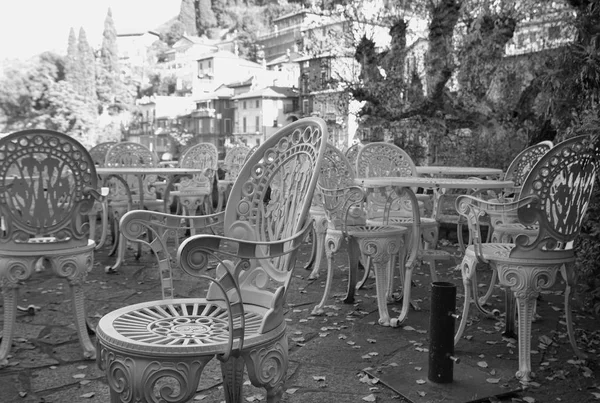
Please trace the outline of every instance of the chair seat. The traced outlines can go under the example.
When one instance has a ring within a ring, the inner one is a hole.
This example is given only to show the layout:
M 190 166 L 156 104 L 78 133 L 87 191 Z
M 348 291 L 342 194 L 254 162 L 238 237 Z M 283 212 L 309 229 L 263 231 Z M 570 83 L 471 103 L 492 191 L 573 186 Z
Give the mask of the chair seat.
M 494 231 L 512 234 L 524 234 L 530 236 L 536 236 L 540 228 L 536 225 L 526 225 L 519 223 L 512 223 L 510 224 L 499 224 L 494 227 Z
M 355 225 L 353 226 L 349 226 L 345 229 L 349 237 L 350 236 L 358 238 L 362 237 L 377 238 L 385 238 L 393 236 L 403 235 L 408 233 L 410 229 L 396 226 L 368 225 Z M 337 230 L 332 230 L 328 227 L 328 233 Z
M 201 299 L 182 298 L 169 300 L 159 300 L 135 304 L 115 310 L 101 318 L 97 328 L 97 338 L 105 347 L 141 354 L 150 354 L 157 356 L 173 357 L 174 355 L 185 356 L 221 354 L 227 351 L 229 342 L 228 313 L 223 303 Z M 286 331 L 284 322 L 266 335 L 259 332 L 267 309 L 258 306 L 244 305 L 245 327 L 244 348 L 259 344 L 265 340 L 272 340 L 275 335 Z
M 484 259 L 493 261 L 528 264 L 530 262 L 537 265 L 544 264 L 558 264 L 567 261 L 571 261 L 572 257 L 549 259 L 538 258 L 532 259 L 521 259 L 510 256 L 510 253 L 515 246 L 515 243 L 486 243 L 481 245 L 482 255 Z M 473 259 L 475 255 L 474 248 L 471 244 L 465 251 L 465 257 L 469 256 Z

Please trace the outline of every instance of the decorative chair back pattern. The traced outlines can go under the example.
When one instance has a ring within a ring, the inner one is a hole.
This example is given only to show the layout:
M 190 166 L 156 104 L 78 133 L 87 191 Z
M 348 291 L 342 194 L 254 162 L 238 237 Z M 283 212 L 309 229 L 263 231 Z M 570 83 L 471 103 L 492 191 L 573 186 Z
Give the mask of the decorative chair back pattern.
M 577 136 L 558 144 L 541 157 L 523 183 L 520 197 L 537 196 L 537 201 L 519 207 L 518 216 L 521 223 L 526 225 L 539 224 L 539 232 L 537 238 L 530 243 L 528 237 L 524 235 L 517 237 L 515 247 L 511 252 L 511 257 L 524 257 L 528 256 L 544 258 L 567 257 L 573 254 L 573 241 L 578 234 L 589 203 L 593 188 L 600 152 L 598 141 L 589 136 Z
M 328 142 L 321 168 L 316 195 L 318 196 L 325 210 L 329 224 L 335 228 L 339 228 L 350 225 L 366 224 L 366 218 L 363 210 L 364 194 L 361 188 L 354 184 L 354 170 L 344 153 Z
M 118 142 L 108 149 L 105 160 L 105 167 L 111 167 L 148 168 L 157 167 L 159 163 L 159 159 L 157 155 L 148 148 L 141 144 L 133 142 Z M 115 201 L 128 200 L 127 190 L 120 179 L 114 179 L 109 182 L 110 190 L 111 200 Z M 144 200 L 156 200 L 156 193 L 153 185 L 157 180 L 157 175 L 145 175 L 143 184 Z M 139 195 L 139 181 L 135 175 L 123 175 L 124 179 L 127 183 L 132 195 Z
M 237 146 L 229 150 L 226 156 L 224 161 L 226 172 L 225 179 L 234 181 L 237 177 L 243 166 L 246 160 L 247 156 L 250 151 L 249 147 L 243 146 Z
M 205 170 L 203 174 L 196 174 L 191 177 L 193 178 L 182 178 L 180 182 L 182 188 L 212 187 L 213 182 L 218 169 L 218 151 L 215 145 L 211 143 L 199 143 L 187 149 L 180 158 L 180 167 L 185 168 L 192 168 Z
M 320 118 L 305 118 L 292 123 L 280 129 L 281 135 L 270 138 L 249 157 L 233 186 L 225 212 L 224 230 L 225 235 L 239 239 L 261 241 L 274 241 L 284 239 L 300 231 L 304 226 L 311 200 L 305 196 L 313 194 L 317 181 L 318 175 L 313 175 L 314 170 L 321 161 L 319 156 L 323 154 L 327 132 L 326 123 Z M 267 189 L 272 186 L 283 191 L 271 192 L 271 199 L 265 203 Z
M 361 143 L 356 143 L 347 149 L 344 153 L 351 166 L 354 173 L 356 174 L 356 164 L 358 153 L 363 146 Z
M 100 143 L 90 149 L 89 152 L 97 168 L 98 167 L 104 167 L 107 152 L 109 148 L 117 143 L 113 141 L 111 142 L 106 142 Z
M 356 177 L 391 177 L 416 176 L 417 174 L 414 162 L 406 152 L 392 143 L 377 142 L 375 143 L 370 143 L 362 147 L 358 152 L 356 159 Z
M 83 145 L 68 135 L 48 130 L 32 129 L 13 133 L 0 139 L 0 247 L 3 251 L 12 250 L 29 250 L 31 243 L 36 243 L 36 250 L 44 249 L 42 244 L 47 245 L 49 250 L 56 248 L 57 242 L 64 248 L 88 245 L 89 227 L 87 216 L 95 201 L 92 192 L 97 189 L 97 177 L 93 159 Z
M 391 143 L 378 142 L 365 145 L 358 151 L 356 162 L 356 177 L 398 177 L 417 176 L 416 166 L 410 156 L 404 150 Z M 371 194 L 368 199 L 367 212 L 370 219 L 379 219 L 383 218 L 384 212 L 389 211 L 391 217 L 395 215 L 401 217 L 413 217 L 411 201 L 403 196 L 396 199 L 393 204 L 386 209 L 387 199 L 379 194 Z
M 504 179 L 513 181 L 515 183 L 515 187 L 520 187 L 523 183 L 531 170 L 543 155 L 544 155 L 553 147 L 553 143 L 550 141 L 544 141 L 529 147 L 520 152 L 513 160 L 509 166 L 505 174 Z

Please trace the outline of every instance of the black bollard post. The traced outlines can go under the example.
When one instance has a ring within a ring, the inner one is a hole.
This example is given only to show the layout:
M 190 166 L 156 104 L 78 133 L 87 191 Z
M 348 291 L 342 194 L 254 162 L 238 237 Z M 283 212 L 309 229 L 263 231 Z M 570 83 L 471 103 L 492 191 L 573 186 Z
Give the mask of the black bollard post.
M 453 380 L 453 364 L 460 361 L 454 355 L 454 335 L 456 296 L 456 286 L 448 282 L 433 282 L 431 292 L 430 334 L 429 363 L 428 379 L 433 382 L 440 383 L 451 383 Z

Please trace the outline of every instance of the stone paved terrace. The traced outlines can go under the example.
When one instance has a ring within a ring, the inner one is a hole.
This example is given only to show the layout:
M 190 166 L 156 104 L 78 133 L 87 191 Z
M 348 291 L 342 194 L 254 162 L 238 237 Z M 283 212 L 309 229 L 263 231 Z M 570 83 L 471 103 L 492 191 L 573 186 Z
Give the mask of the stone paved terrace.
M 514 377 L 518 352 L 514 341 L 503 339 L 498 331 L 502 326 L 502 318 L 488 319 L 476 313 L 455 353 L 462 361 L 454 367 L 455 383 L 441 387 L 427 380 L 429 335 L 429 300 L 430 284 L 428 270 L 417 269 L 414 278 L 414 300 L 422 310 L 410 312 L 407 321 L 399 328 L 386 328 L 378 325 L 374 282 L 370 278 L 365 289 L 358 291 L 356 304 L 341 303 L 347 276 L 347 260 L 343 249 L 337 256 L 334 295 L 324 316 L 310 316 L 311 308 L 319 301 L 324 284 L 326 264 L 323 260 L 321 277 L 313 282 L 307 279 L 309 272 L 302 269 L 310 250 L 308 245 L 299 258 L 293 289 L 289 292 L 287 316 L 290 351 L 290 363 L 283 401 L 292 403 L 331 402 L 467 402 L 469 393 L 485 396 L 513 391 L 520 386 Z M 37 273 L 21 289 L 19 303 L 40 305 L 41 309 L 36 315 L 18 314 L 17 325 L 9 366 L 0 370 L 0 402 L 109 403 L 109 391 L 103 372 L 98 369 L 95 362 L 83 360 L 71 318 L 68 286 L 46 272 Z M 600 393 L 600 374 L 595 365 L 600 352 L 597 318 L 578 312 L 576 303 L 574 318 L 581 347 L 589 352 L 592 360 L 586 364 L 576 360 L 569 346 L 561 310 L 563 284 L 558 284 L 543 295 L 538 306 L 542 318 L 533 324 L 532 365 L 538 375 L 533 386 L 510 397 L 490 401 L 541 402 L 585 402 L 594 400 L 594 393 Z M 130 248 L 124 265 L 116 275 L 106 275 L 103 268 L 115 260 L 108 255 L 109 246 L 96 253 L 94 270 L 89 274 L 86 287 L 88 321 L 94 327 L 102 315 L 120 306 L 161 297 L 153 255 L 146 252 L 136 261 Z M 219 362 L 214 359 L 205 370 L 193 402 L 223 402 Z M 454 270 L 454 262 L 439 265 L 440 280 L 454 282 L 458 287 L 457 307 L 461 307 L 462 286 L 459 272 Z M 246 383 L 244 402 L 265 402 L 264 391 Z M 180 282 L 184 295 L 197 294 L 204 290 L 204 285 Z M 503 291 L 496 289 L 492 302 L 502 309 Z M 544 350 L 539 340 L 544 335 L 554 342 Z M 390 304 L 391 312 L 397 315 L 401 304 Z M 445 248 L 457 254 L 456 246 L 447 242 Z

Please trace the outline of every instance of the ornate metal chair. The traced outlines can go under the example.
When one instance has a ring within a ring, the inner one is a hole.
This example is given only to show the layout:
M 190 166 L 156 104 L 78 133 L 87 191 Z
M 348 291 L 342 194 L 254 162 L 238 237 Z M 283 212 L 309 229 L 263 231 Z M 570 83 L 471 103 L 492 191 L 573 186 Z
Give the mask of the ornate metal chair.
M 199 207 L 203 207 L 203 214 L 209 214 L 213 212 L 213 186 L 218 168 L 218 151 L 215 145 L 211 143 L 199 143 L 188 148 L 181 157 L 179 163 L 179 167 L 203 169 L 205 173 L 193 175 L 191 178 L 182 178 L 180 182 L 174 186 L 178 189 L 171 192 L 171 196 L 178 198 L 183 211 L 183 215 L 194 215 Z M 222 200 L 220 200 L 218 205 L 222 205 Z
M 102 199 L 97 190 L 97 178 L 94 161 L 84 146 L 68 135 L 48 130 L 32 129 L 13 133 L 0 139 L 0 286 L 3 295 L 4 313 L 3 337 L 0 346 L 0 366 L 5 366 L 15 330 L 18 290 L 21 283 L 29 279 L 35 271 L 43 269 L 43 265 L 37 266 L 40 260 L 46 260 L 56 275 L 67 280 L 72 291 L 72 306 L 76 329 L 86 358 L 94 359 L 96 352 L 87 332 L 84 295 L 81 286 L 93 265 L 95 243 L 89 236 L 88 214 L 95 202 Z
M 105 162 L 107 152 L 109 148 L 113 146 L 117 142 L 113 141 L 106 142 L 100 143 L 90 149 L 89 152 L 97 168 L 98 167 L 103 167 Z
M 111 226 L 113 237 L 113 249 L 110 254 L 118 253 L 117 262 L 121 262 L 125 256 L 126 243 L 122 242 L 118 224 L 121 217 L 128 211 L 136 209 L 146 209 L 159 212 L 165 212 L 165 201 L 157 198 L 155 183 L 158 178 L 154 175 L 144 175 L 141 185 L 138 175 L 110 175 L 104 179 L 105 186 L 109 186 L 109 206 Z M 133 142 L 118 142 L 111 146 L 106 153 L 104 166 L 118 168 L 146 168 L 157 167 L 159 162 L 158 156 L 148 148 L 141 144 Z M 141 203 L 141 194 L 143 194 L 143 207 Z M 108 271 L 113 271 L 109 266 Z
M 494 201 L 511 201 L 519 198 L 520 189 L 530 171 L 540 158 L 548 152 L 553 146 L 552 141 L 543 141 L 521 151 L 513 160 L 509 166 L 505 174 L 504 179 L 514 181 L 515 187 L 511 189 L 505 189 L 501 198 Z M 535 231 L 520 224 L 518 219 L 517 212 L 515 210 L 502 214 L 495 214 L 491 211 L 489 215 L 491 227 L 491 232 L 490 236 L 491 242 L 498 242 L 503 243 L 512 242 L 519 234 L 524 233 L 535 237 Z
M 515 375 L 525 384 L 533 378 L 530 359 L 531 347 L 531 324 L 535 301 L 541 290 L 554 286 L 556 273 L 560 271 L 567 284 L 565 295 L 565 312 L 569 339 L 576 354 L 583 357 L 576 345 L 570 309 L 570 292 L 576 281 L 574 266 L 575 258 L 573 247 L 574 240 L 579 232 L 591 195 L 600 154 L 597 138 L 593 139 L 587 136 L 577 136 L 555 146 L 539 159 L 523 183 L 519 198 L 509 203 L 493 203 L 467 195 L 459 196 L 456 203 L 458 212 L 467 218 L 473 244 L 467 248 L 461 265 L 462 275 L 465 292 L 463 314 L 455 338 L 455 344 L 459 341 L 466 327 L 470 305 L 473 301 L 478 309 L 487 314 L 492 314 L 481 306 L 478 298 L 471 298 L 476 295 L 477 279 L 477 266 L 481 263 L 488 263 L 497 274 L 500 284 L 515 293 L 518 316 L 519 369 Z M 482 217 L 489 211 L 504 212 L 517 211 L 520 224 L 539 225 L 539 230 L 534 240 L 525 235 L 518 236 L 514 243 L 482 243 L 479 228 Z M 507 325 L 514 322 L 514 308 L 507 306 Z M 513 299 L 507 297 L 506 301 L 509 306 Z
M 392 322 L 387 307 L 393 285 L 393 271 L 399 255 L 400 265 L 404 270 L 406 236 L 410 233 L 409 229 L 401 226 L 388 225 L 384 222 L 367 225 L 365 207 L 366 197 L 362 189 L 354 184 L 354 176 L 352 168 L 343 153 L 332 145 L 328 144 L 320 174 L 317 194 L 326 213 L 327 225 L 324 242 L 317 238 L 316 242 L 318 246 L 324 243 L 328 266 L 327 279 L 323 296 L 320 302 L 312 311 L 313 315 L 324 314 L 324 307 L 328 299 L 333 280 L 334 256 L 342 244 L 342 240 L 346 240 L 349 260 L 349 272 L 348 290 L 344 303 L 353 303 L 357 276 L 358 262 L 362 255 L 366 271 L 373 265 L 376 272 L 376 282 L 379 316 L 379 324 L 387 326 L 400 324 L 397 320 Z M 417 251 L 418 242 L 413 242 L 413 252 L 406 266 L 411 266 Z
M 513 160 L 509 166 L 504 176 L 504 180 L 509 180 L 514 182 L 514 187 L 510 189 L 504 189 L 502 195 L 495 195 L 488 201 L 496 203 L 510 202 L 519 198 L 520 191 L 521 187 L 530 171 L 540 158 L 548 152 L 553 146 L 552 141 L 542 141 L 521 151 Z M 517 210 L 513 209 L 505 212 L 488 211 L 484 219 L 484 224 L 489 225 L 487 237 L 493 243 L 509 243 L 514 241 L 518 235 L 523 234 L 528 236 L 533 240 L 537 235 L 537 226 L 527 225 L 521 224 L 518 219 Z M 485 304 L 493 292 L 493 288 L 497 281 L 497 272 L 494 271 L 488 288 L 484 296 L 479 298 L 480 304 Z M 508 336 L 514 336 L 514 332 L 509 324 L 505 334 Z M 462 234 L 462 224 L 458 226 L 458 231 Z M 481 196 L 479 193 L 472 194 L 477 197 Z
M 356 157 L 356 172 L 358 177 L 417 176 L 416 167 L 410 156 L 402 149 L 391 143 L 377 142 L 368 144 L 360 148 Z M 429 266 L 432 281 L 437 281 L 437 274 L 435 268 L 436 260 L 448 260 L 453 258 L 448 252 L 436 249 L 439 231 L 439 223 L 432 217 L 423 217 L 425 210 L 423 206 L 431 201 L 430 195 L 421 194 L 416 196 L 420 203 L 421 215 L 419 227 L 422 246 L 419 252 L 419 259 L 426 262 Z M 391 212 L 387 219 L 389 224 L 401 225 L 407 227 L 412 227 L 413 221 L 412 205 L 408 199 L 401 199 L 391 207 Z M 377 195 L 373 195 L 368 199 L 367 212 L 367 223 L 374 224 L 381 223 L 384 216 L 386 200 Z M 368 277 L 368 270 L 366 270 L 363 282 Z
M 226 155 L 224 160 L 225 178 L 218 181 L 218 190 L 219 194 L 217 212 L 222 210 L 224 202 L 226 199 L 232 186 L 240 172 L 246 160 L 247 156 L 251 149 L 240 144 L 240 146 L 236 146 L 229 150 Z
M 327 129 L 323 119 L 305 118 L 285 126 L 264 142 L 247 161 L 234 184 L 225 211 L 207 217 L 191 216 L 197 226 L 222 221 L 225 236 L 202 234 L 187 238 L 178 249 L 176 267 L 172 266 L 165 239 L 168 232 L 179 228 L 182 216 L 138 211 L 129 212 L 122 219 L 123 232 L 129 239 L 144 242 L 143 232 L 150 231 L 155 234 L 151 247 L 158 259 L 164 299 L 123 307 L 104 316 L 97 326 L 98 366 L 106 372 L 112 401 L 186 402 L 194 396 L 204 365 L 216 356 L 221 362 L 226 402 L 241 402 L 244 366 L 253 385 L 267 388 L 267 402 L 280 402 L 288 361 L 288 351 L 284 306 L 298 251 L 308 231 L 307 215 L 323 156 Z M 172 275 L 175 268 L 180 268 L 197 282 L 200 289 L 208 286 L 207 298 L 179 298 L 173 289 Z M 279 181 L 269 200 L 265 202 L 265 192 L 275 180 Z

